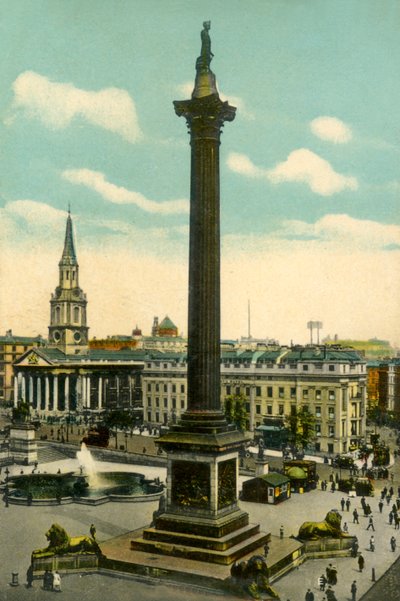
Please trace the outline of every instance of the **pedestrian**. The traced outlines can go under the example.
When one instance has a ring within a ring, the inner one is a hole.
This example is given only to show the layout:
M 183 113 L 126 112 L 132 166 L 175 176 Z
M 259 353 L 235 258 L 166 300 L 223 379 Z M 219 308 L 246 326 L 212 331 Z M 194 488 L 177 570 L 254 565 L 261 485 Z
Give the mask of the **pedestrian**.
M 352 586 L 351 584 L 351 589 L 352 601 L 356 601 L 356 597 L 357 589 L 356 581 L 353 581 Z
M 337 568 L 334 566 L 332 566 L 331 571 L 331 582 L 330 584 L 334 586 L 335 585 L 337 584 Z
M 269 545 L 266 543 L 264 546 L 264 554 L 265 558 L 267 558 L 269 551 Z
M 400 519 L 397 513 L 394 515 L 395 529 L 399 529 L 400 523 Z
M 390 511 L 389 514 L 389 525 L 392 525 L 394 516 L 393 515 L 393 511 Z
M 347 498 L 346 503 L 346 508 L 347 512 L 349 512 L 351 504 L 350 498 Z
M 359 524 L 358 513 L 356 507 L 353 511 L 353 523 L 355 523 Z
M 146 452 L 146 447 L 144 446 L 142 451 L 144 455 Z
M 387 505 L 389 505 L 391 500 L 391 498 L 389 494 L 387 494 L 386 499 Z
M 318 579 L 318 584 L 320 591 L 325 591 L 325 587 L 327 583 L 327 580 L 324 574 L 322 574 Z M 392 538 L 394 538 L 393 536 Z
M 394 492 L 393 486 L 391 486 L 389 490 L 389 493 L 391 497 L 393 496 Z
M 384 505 L 381 499 L 378 505 L 380 514 L 381 512 L 382 514 L 383 507 Z
M 52 584 L 53 586 L 53 590 L 57 592 L 61 592 L 61 577 L 57 570 L 53 572 L 53 580 Z
M 334 481 L 331 484 L 331 492 L 334 493 L 336 489 L 336 485 Z
M 328 585 L 331 585 L 332 583 L 332 576 L 331 574 L 332 564 L 329 564 L 327 568 L 326 566 L 326 578 Z
M 375 550 L 375 540 L 373 534 L 370 539 L 370 551 L 374 552 Z
M 358 558 L 358 564 L 360 573 L 361 572 L 363 571 L 365 565 L 365 561 L 361 553 Z
M 368 531 L 371 527 L 374 532 L 375 530 L 372 516 L 370 516 L 369 521 L 367 528 Z
M 308 589 L 305 595 L 305 601 L 314 601 L 314 593 L 309 589 Z
M 390 540 L 390 544 L 392 552 L 395 552 L 396 548 L 396 540 L 394 536 L 392 536 Z
M 283 539 L 284 533 L 284 529 L 283 525 L 281 525 L 280 530 L 280 539 Z
M 33 574 L 33 569 L 32 565 L 30 565 L 27 571 L 26 576 L 27 584 L 27 588 L 31 588 L 32 587 L 33 579 L 34 579 Z
M 348 533 L 348 527 L 347 522 L 344 522 L 342 530 L 344 530 L 342 531 Z
M 53 586 L 53 574 L 47 569 L 46 569 L 43 576 L 43 589 L 46 590 L 52 590 Z
M 96 529 L 93 523 L 92 523 L 90 527 L 90 534 L 93 539 L 97 538 L 96 537 Z
M 358 549 L 359 547 L 358 542 L 356 537 L 353 542 L 351 548 L 351 553 L 353 558 L 357 557 Z
M 345 500 L 342 496 L 342 498 L 340 502 L 342 511 L 344 511 L 345 505 Z
M 337 601 L 337 599 L 334 592 L 330 586 L 328 586 L 328 588 L 326 591 L 326 600 L 329 601 Z

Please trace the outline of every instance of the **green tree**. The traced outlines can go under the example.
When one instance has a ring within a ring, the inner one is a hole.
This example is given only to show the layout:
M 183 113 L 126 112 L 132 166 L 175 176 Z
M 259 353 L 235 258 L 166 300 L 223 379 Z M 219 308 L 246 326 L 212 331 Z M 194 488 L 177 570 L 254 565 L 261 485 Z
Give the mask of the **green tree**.
M 244 395 L 240 394 L 233 395 L 228 395 L 224 400 L 224 413 L 226 418 L 229 423 L 234 423 L 239 430 L 244 431 L 246 427 L 247 416 L 246 407 L 246 403 L 248 400 Z
M 296 450 L 305 449 L 315 437 L 315 416 L 309 412 L 307 407 L 302 407 L 292 415 L 286 417 L 285 421 L 285 425 L 288 430 L 288 438 L 289 442 Z
M 105 415 L 104 420 L 104 424 L 111 430 L 115 430 L 115 448 L 118 449 L 118 442 L 117 438 L 118 434 L 118 429 L 128 429 L 132 427 L 134 422 L 131 414 L 122 410 L 117 409 L 110 412 Z

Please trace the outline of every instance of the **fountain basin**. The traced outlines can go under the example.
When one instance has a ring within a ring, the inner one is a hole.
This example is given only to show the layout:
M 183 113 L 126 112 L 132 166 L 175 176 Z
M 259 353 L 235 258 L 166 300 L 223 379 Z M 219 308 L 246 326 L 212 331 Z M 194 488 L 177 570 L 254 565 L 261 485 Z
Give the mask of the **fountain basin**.
M 77 503 L 93 505 L 102 504 L 110 501 L 121 502 L 138 502 L 158 500 L 163 491 L 164 487 L 159 481 L 146 479 L 144 475 L 139 473 L 115 471 L 111 472 L 96 472 L 95 485 L 90 484 L 88 476 L 71 472 L 60 474 L 29 474 L 10 477 L 7 484 L 8 490 L 8 503 L 22 505 L 51 505 L 73 503 Z

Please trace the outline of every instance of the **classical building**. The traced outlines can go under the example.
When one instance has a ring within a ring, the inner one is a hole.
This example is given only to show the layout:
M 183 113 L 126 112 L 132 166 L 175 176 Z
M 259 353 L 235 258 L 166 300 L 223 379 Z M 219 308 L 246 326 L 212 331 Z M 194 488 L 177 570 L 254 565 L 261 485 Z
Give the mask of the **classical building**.
M 47 342 L 40 336 L 35 337 L 19 336 L 15 336 L 12 332 L 12 330 L 8 330 L 5 336 L 0 336 L 0 403 L 8 403 L 14 401 L 13 363 L 25 352 L 34 347 L 41 347 Z
M 221 350 L 221 404 L 226 396 L 232 394 L 242 394 L 248 399 L 246 404 L 248 429 L 252 431 L 268 417 L 281 417 L 291 414 L 302 406 L 307 406 L 316 419 L 315 451 L 337 453 L 346 452 L 365 435 L 366 384 L 367 376 L 365 360 L 355 350 L 329 347 L 295 347 L 274 347 L 265 351 Z M 157 357 L 146 359 L 142 375 L 143 407 L 144 420 L 153 425 L 167 424 L 178 420 L 187 408 L 187 366 L 185 354 L 165 352 Z
M 41 418 L 51 415 L 76 413 L 91 414 L 114 408 L 124 408 L 141 413 L 140 405 L 141 395 L 140 371 L 143 367 L 143 353 L 132 354 L 131 349 L 112 350 L 90 349 L 88 343 L 88 328 L 86 315 L 87 301 L 86 296 L 79 285 L 79 267 L 75 250 L 71 215 L 68 213 L 63 253 L 59 265 L 59 283 L 50 301 L 50 314 L 49 341 L 47 345 L 29 349 L 14 362 L 14 404 L 21 400 L 29 403 L 34 413 Z

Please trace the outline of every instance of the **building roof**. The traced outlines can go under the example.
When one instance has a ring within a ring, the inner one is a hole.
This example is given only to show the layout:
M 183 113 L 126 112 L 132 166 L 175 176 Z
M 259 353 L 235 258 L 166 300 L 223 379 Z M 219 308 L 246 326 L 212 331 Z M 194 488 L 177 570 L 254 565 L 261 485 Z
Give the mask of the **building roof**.
M 45 340 L 40 336 L 33 337 L 21 336 L 16 336 L 12 335 L 0 336 L 0 344 L 20 344 L 24 345 L 35 344 L 44 344 Z
M 290 467 L 287 471 L 287 475 L 292 479 L 298 480 L 302 479 L 307 479 L 307 474 L 302 468 L 294 466 Z
M 284 484 L 285 484 L 291 480 L 288 476 L 278 473 L 274 472 L 270 472 L 268 473 L 258 477 L 263 480 L 263 481 L 274 486 L 278 486 Z
M 159 325 L 159 329 L 177 329 L 177 328 L 167 314 Z
M 69 211 L 68 213 L 64 245 L 64 247 L 60 263 L 60 265 L 77 265 L 77 260 L 75 252 L 73 237 L 72 221 L 71 216 Z

